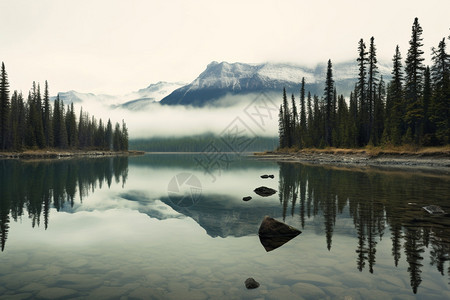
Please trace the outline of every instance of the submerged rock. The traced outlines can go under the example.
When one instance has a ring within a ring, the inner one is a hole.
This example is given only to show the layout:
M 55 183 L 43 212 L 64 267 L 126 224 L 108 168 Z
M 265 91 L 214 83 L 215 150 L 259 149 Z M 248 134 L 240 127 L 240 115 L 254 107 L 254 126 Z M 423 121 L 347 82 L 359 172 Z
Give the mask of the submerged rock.
M 260 285 L 259 283 L 252 278 L 249 278 L 245 280 L 245 285 L 247 289 L 254 289 L 259 287 Z
M 246 196 L 245 198 L 244 196 L 242 200 L 244 201 L 248 201 L 252 199 L 252 197 L 250 196 Z
M 254 192 L 260 196 L 265 197 L 271 196 L 272 195 L 276 193 L 277 191 L 273 189 L 263 186 L 262 186 L 255 189 Z
M 445 214 L 445 211 L 440 207 L 436 205 L 431 205 L 423 207 L 422 207 L 424 210 L 431 214 Z
M 258 233 L 261 243 L 267 252 L 271 251 L 283 245 L 301 233 L 301 231 L 295 228 L 284 223 L 278 221 L 268 216 L 265 216 L 260 226 Z

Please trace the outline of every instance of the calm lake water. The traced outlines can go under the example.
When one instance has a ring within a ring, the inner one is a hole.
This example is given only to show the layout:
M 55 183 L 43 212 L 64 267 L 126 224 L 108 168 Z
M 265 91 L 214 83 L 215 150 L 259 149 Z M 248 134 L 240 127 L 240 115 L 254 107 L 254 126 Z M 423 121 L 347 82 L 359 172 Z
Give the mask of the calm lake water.
M 410 299 L 450 299 L 450 217 L 430 215 L 420 207 L 435 203 L 450 213 L 450 176 L 370 169 L 366 170 L 270 162 L 229 156 L 224 159 L 211 161 L 206 155 L 152 154 L 138 157 L 106 158 L 31 162 L 8 160 L 0 161 L 0 214 L 1 236 L 0 269 L 0 299 L 74 299 Z M 266 214 L 301 230 L 301 234 L 275 250 L 266 253 L 257 234 L 260 223 Z M 273 196 L 261 197 L 252 191 L 259 186 L 266 186 L 278 190 Z M 250 276 L 261 284 L 257 289 L 247 290 L 243 283 Z M 275 179 L 261 179 L 263 174 L 273 174 Z M 252 201 L 241 201 L 244 196 L 252 196 Z

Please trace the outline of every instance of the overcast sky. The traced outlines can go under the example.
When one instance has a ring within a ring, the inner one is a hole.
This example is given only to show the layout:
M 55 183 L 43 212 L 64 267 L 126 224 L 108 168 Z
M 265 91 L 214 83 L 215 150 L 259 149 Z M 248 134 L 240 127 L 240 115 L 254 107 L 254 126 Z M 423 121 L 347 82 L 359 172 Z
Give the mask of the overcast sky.
M 368 43 L 371 36 L 375 37 L 379 57 L 390 60 L 398 43 L 405 59 L 413 21 L 416 15 L 423 29 L 424 49 L 428 60 L 431 47 L 450 34 L 450 0 L 411 0 L 399 1 L 389 0 L 367 1 L 358 0 L 264 1 L 211 1 L 163 0 L 159 1 L 65 0 L 0 0 L 0 61 L 5 62 L 12 90 L 28 91 L 33 81 L 42 82 L 48 80 L 52 96 L 60 91 L 75 90 L 81 92 L 120 94 L 140 89 L 158 81 L 174 81 L 191 82 L 212 61 L 259 63 L 268 61 L 312 65 L 330 59 L 335 62 L 357 58 L 357 41 L 362 38 Z

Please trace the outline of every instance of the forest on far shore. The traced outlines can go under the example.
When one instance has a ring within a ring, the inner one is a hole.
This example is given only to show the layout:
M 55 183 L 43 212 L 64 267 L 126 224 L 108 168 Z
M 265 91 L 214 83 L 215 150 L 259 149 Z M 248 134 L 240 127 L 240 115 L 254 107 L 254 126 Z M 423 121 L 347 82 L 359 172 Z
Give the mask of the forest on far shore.
M 0 151 L 19 151 L 39 149 L 91 150 L 128 151 L 128 130 L 123 119 L 122 124 L 116 123 L 114 129 L 110 120 L 105 124 L 102 119 L 97 120 L 94 116 L 90 117 L 89 113 L 81 109 L 78 119 L 75 114 L 73 104 L 65 106 L 64 102 L 57 96 L 52 107 L 50 100 L 47 81 L 46 80 L 43 97 L 41 94 L 40 85 L 33 82 L 33 87 L 29 92 L 26 102 L 21 92 L 14 91 L 9 98 L 9 83 L 4 63 L 2 62 L 0 77 Z
M 450 144 L 450 57 L 446 50 L 446 37 L 439 41 L 437 47 L 432 48 L 432 66 L 424 66 L 422 29 L 417 18 L 415 18 L 404 67 L 400 50 L 397 45 L 393 58 L 392 79 L 386 83 L 378 71 L 375 41 L 372 36 L 368 49 L 363 39 L 358 42 L 358 79 L 348 101 L 336 91 L 333 76 L 332 61 L 328 62 L 324 93 L 320 100 L 318 95 L 306 94 L 304 77 L 300 89 L 300 98 L 299 109 L 294 94 L 289 101 L 284 89 L 283 100 L 279 112 L 279 148 L 322 148 L 326 147 L 355 148 L 368 146 L 398 146 L 403 145 L 426 146 L 438 146 Z

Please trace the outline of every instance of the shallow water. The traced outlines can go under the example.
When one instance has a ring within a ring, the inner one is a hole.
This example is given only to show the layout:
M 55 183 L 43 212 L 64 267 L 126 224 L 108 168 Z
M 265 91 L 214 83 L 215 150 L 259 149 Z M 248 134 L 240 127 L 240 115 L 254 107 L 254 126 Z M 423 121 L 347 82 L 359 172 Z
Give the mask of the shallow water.
M 363 170 L 269 162 L 228 156 L 205 169 L 205 155 L 174 155 L 155 154 L 129 158 L 104 158 L 43 162 L 0 161 L 0 214 L 2 251 L 0 255 L 0 299 L 17 299 L 87 298 L 96 299 L 403 299 L 450 299 L 450 217 L 429 215 L 420 207 L 435 203 L 450 213 L 450 180 L 449 176 L 371 169 Z M 256 236 L 260 223 L 266 214 L 302 230 L 301 234 L 279 248 L 267 253 Z M 252 191 L 262 185 L 276 189 L 278 193 L 269 197 L 260 197 Z M 256 290 L 247 290 L 243 283 L 250 276 L 261 284 Z M 261 179 L 261 174 L 274 174 L 274 179 Z M 252 196 L 252 200 L 244 203 L 243 196 Z

